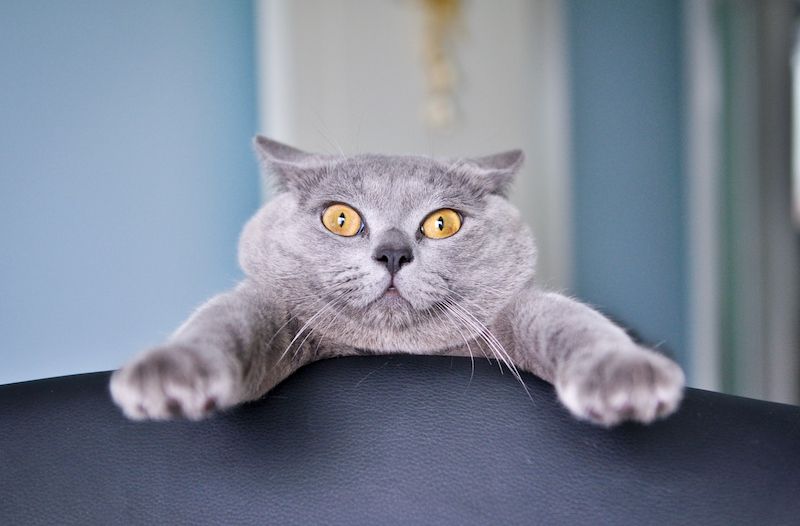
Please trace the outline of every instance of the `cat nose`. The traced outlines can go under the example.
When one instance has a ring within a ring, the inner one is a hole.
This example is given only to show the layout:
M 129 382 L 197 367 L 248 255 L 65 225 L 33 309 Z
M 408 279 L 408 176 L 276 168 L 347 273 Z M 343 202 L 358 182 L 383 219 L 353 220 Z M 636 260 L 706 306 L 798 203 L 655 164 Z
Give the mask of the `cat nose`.
M 384 264 L 393 277 L 402 266 L 413 261 L 413 254 L 411 248 L 406 245 L 399 246 L 387 245 L 381 245 L 376 251 L 374 255 L 374 259 Z

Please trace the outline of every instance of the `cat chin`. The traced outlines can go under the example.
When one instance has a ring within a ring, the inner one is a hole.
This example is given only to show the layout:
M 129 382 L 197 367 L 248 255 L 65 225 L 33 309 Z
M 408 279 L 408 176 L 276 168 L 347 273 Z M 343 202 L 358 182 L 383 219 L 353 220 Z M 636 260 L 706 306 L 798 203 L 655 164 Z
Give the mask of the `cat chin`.
M 421 310 L 409 298 L 408 292 L 403 292 L 399 287 L 390 286 L 384 289 L 373 298 L 367 305 L 366 309 L 376 309 L 380 311 L 391 310 L 405 310 L 410 311 Z
M 378 298 L 377 298 L 373 304 L 375 308 L 395 309 L 412 307 L 409 301 L 398 292 L 396 291 L 388 291 Z
M 370 303 L 368 309 L 382 316 L 388 320 L 397 320 L 399 319 L 410 320 L 413 325 L 417 325 L 423 320 L 429 318 L 433 304 L 421 301 L 417 298 L 410 297 L 407 293 L 403 293 L 398 291 L 389 291 L 382 294 Z

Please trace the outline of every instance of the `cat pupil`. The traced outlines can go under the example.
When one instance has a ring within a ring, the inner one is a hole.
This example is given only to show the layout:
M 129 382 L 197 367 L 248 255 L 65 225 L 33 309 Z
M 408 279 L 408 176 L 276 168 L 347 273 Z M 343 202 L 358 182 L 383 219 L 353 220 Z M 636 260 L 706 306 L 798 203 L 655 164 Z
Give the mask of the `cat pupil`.
M 437 220 L 437 225 L 439 229 L 439 230 L 443 230 L 444 226 L 444 221 L 443 217 L 440 216 Z
M 338 225 L 340 228 L 343 227 L 343 226 L 345 222 L 345 215 L 342 211 L 337 219 Z

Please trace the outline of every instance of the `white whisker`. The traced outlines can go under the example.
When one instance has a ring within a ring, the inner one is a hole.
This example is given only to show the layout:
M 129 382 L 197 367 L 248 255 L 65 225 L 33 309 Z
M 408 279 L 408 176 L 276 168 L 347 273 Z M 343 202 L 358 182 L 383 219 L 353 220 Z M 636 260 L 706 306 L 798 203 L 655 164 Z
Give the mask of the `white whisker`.
M 439 307 L 438 310 L 444 314 L 449 320 L 454 322 L 454 327 L 464 341 L 466 345 L 470 357 L 471 363 L 471 373 L 469 382 L 468 387 L 470 386 L 473 378 L 475 369 L 474 358 L 469 342 L 465 335 L 462 332 L 453 318 L 446 311 Z
M 329 308 L 332 304 L 336 302 L 339 298 L 335 298 L 327 303 L 327 304 L 317 311 L 314 315 L 309 318 L 301 328 L 295 335 L 287 347 L 280 356 L 277 361 L 278 363 L 283 359 L 290 349 L 295 342 L 300 336 L 310 325 L 313 321 L 315 319 Z
M 449 306 L 455 310 L 452 312 L 459 312 L 469 320 L 470 320 L 480 329 L 480 333 L 483 334 L 491 348 L 495 349 L 503 357 L 503 361 L 512 373 L 515 378 L 519 381 L 529 398 L 533 399 L 519 372 L 510 355 L 492 332 L 477 318 L 473 315 L 464 307 L 455 302 L 449 302 Z

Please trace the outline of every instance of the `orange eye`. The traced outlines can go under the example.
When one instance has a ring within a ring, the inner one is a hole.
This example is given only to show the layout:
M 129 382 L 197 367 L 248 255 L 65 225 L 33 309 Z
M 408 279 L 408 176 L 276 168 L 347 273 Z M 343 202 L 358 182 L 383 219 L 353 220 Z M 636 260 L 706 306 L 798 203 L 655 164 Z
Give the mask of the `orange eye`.
M 462 222 L 461 216 L 455 211 L 451 209 L 440 209 L 428 215 L 421 225 L 421 230 L 424 235 L 431 239 L 441 239 L 449 237 L 453 235 L 460 230 Z
M 323 225 L 330 231 L 335 234 L 346 237 L 351 237 L 357 234 L 361 230 L 362 224 L 362 220 L 359 214 L 351 207 L 340 203 L 331 205 L 323 212 L 322 219 Z

